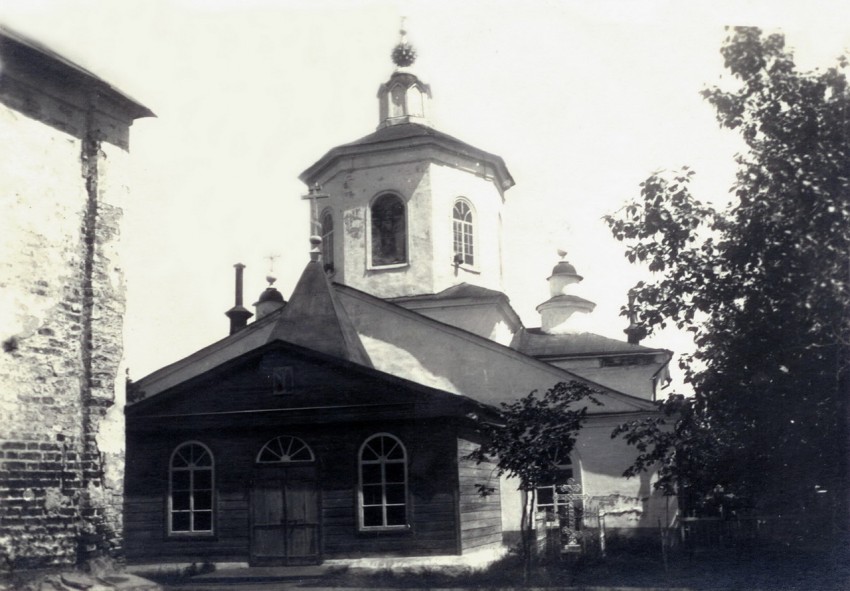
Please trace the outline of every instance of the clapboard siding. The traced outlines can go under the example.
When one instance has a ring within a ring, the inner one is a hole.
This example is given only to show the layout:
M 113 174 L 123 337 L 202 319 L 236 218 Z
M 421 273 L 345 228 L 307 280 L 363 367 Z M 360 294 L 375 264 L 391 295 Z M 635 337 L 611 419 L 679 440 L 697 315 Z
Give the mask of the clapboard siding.
M 487 462 L 478 464 L 466 457 L 478 447 L 473 435 L 467 434 L 457 439 L 458 467 L 458 481 L 459 485 L 458 496 L 462 551 L 466 552 L 484 547 L 501 545 L 501 503 L 498 478 L 495 473 L 494 464 Z M 494 490 L 485 496 L 480 495 L 477 484 L 492 488 Z
M 455 554 L 460 552 L 460 526 L 457 515 L 457 460 L 456 427 L 452 421 L 443 419 L 379 421 L 361 421 L 331 428 L 318 424 L 275 426 L 259 425 L 251 429 L 238 428 L 222 420 L 217 426 L 188 422 L 178 430 L 164 425 L 162 429 L 128 429 L 125 524 L 127 557 L 129 562 L 162 561 L 180 562 L 204 560 L 249 560 L 251 544 L 251 492 L 254 479 L 262 473 L 267 475 L 278 468 L 256 466 L 257 453 L 268 440 L 283 435 L 297 436 L 310 446 L 315 455 L 320 517 L 320 541 L 322 558 Z M 404 443 L 408 457 L 408 528 L 401 531 L 360 531 L 358 527 L 358 451 L 365 438 L 380 432 L 391 433 Z M 215 461 L 215 502 L 214 535 L 207 538 L 181 538 L 167 535 L 168 463 L 174 448 L 189 440 L 201 442 L 212 451 Z

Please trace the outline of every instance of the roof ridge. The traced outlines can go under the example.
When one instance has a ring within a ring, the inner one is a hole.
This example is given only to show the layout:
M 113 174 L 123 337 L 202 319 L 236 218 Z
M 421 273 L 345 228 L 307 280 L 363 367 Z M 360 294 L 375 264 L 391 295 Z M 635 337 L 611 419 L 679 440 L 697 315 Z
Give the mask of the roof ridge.
M 345 309 L 337 300 L 335 291 L 332 287 L 320 262 L 311 260 L 305 268 L 287 303 L 276 322 L 267 341 L 280 340 L 312 349 L 371 367 L 372 363 Z

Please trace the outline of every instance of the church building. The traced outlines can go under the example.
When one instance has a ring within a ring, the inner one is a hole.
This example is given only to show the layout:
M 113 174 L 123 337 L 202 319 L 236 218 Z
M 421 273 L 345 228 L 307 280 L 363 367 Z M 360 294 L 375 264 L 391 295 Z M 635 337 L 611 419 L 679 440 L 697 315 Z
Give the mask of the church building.
M 311 201 L 312 251 L 301 276 L 287 302 L 271 281 L 250 312 L 243 304 L 242 265 L 236 265 L 236 302 L 229 311 L 230 335 L 136 382 L 126 412 L 127 442 L 125 548 L 130 562 L 238 561 L 253 564 L 300 564 L 352 558 L 498 556 L 518 535 L 523 498 L 514 481 L 496 476 L 493 464 L 477 464 L 466 456 L 481 443 L 475 420 L 498 420 L 499 404 L 573 380 L 589 384 L 599 392 L 571 457 L 559 459 L 563 482 L 572 479 L 581 486 L 585 526 L 632 536 L 651 532 L 675 510 L 651 485 L 651 473 L 630 480 L 621 476 L 636 456 L 633 448 L 610 436 L 616 424 L 654 414 L 656 392 L 666 380 L 671 352 L 638 345 L 640 328 L 632 324 L 622 342 L 588 332 L 594 303 L 580 296 L 582 276 L 566 259 L 557 261 L 548 280 L 550 297 L 539 305 L 540 327 L 526 328 L 503 291 L 502 207 L 514 181 L 503 159 L 435 129 L 429 118 L 432 91 L 412 70 L 416 52 L 403 36 L 392 55 L 396 69 L 378 91 L 379 120 L 376 132 L 330 150 L 300 175 Z M 561 502 L 552 485 L 539 489 L 536 511 L 554 514 Z

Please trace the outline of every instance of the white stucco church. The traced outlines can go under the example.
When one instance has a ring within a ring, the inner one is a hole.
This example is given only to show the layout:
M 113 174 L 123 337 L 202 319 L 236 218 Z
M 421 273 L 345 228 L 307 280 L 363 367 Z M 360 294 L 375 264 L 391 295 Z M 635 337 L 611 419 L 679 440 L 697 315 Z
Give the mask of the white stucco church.
M 503 159 L 435 129 L 429 118 L 432 89 L 414 74 L 415 49 L 403 38 L 392 54 L 395 70 L 378 91 L 379 119 L 375 132 L 330 150 L 300 175 L 311 201 L 312 249 L 302 276 L 288 300 L 270 284 L 251 313 L 242 303 L 241 266 L 237 265 L 237 301 L 230 311 L 231 335 L 136 382 L 127 411 L 126 548 L 129 561 L 244 560 L 252 564 L 291 564 L 370 557 L 497 555 L 519 529 L 522 495 L 513 481 L 493 477 L 493 467 L 465 458 L 480 441 L 469 416 L 487 414 L 496 417 L 499 404 L 571 379 L 594 385 L 600 394 L 571 458 L 563 459 L 562 475 L 581 484 L 586 510 L 604 514 L 606 529 L 630 536 L 649 532 L 671 513 L 670 501 L 651 488 L 652 474 L 629 480 L 621 475 L 634 459 L 635 450 L 609 435 L 617 424 L 654 413 L 656 393 L 666 380 L 671 352 L 639 345 L 640 329 L 632 323 L 622 341 L 592 333 L 594 303 L 580 296 L 582 276 L 565 258 L 553 260 L 548 299 L 539 305 L 540 327 L 525 327 L 503 290 L 503 206 L 514 181 Z M 550 485 L 539 490 L 537 511 L 555 511 L 559 502 Z M 477 494 L 482 482 L 496 489 L 488 498 Z M 587 529 L 600 525 L 586 518 Z

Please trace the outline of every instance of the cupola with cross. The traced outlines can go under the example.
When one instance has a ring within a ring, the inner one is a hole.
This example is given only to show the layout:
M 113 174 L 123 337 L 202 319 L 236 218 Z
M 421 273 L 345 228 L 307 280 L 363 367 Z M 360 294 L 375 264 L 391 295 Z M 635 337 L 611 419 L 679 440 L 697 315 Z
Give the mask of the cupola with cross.
M 502 291 L 502 213 L 506 191 L 515 184 L 502 159 L 435 129 L 430 115 L 431 89 L 411 71 L 417 55 L 402 27 L 401 38 L 391 54 L 396 69 L 378 91 L 379 120 L 376 132 L 332 149 L 299 176 L 318 198 L 311 198 L 312 234 L 321 237 L 322 262 L 336 281 L 386 299 L 431 294 L 465 283 L 494 290 Z

